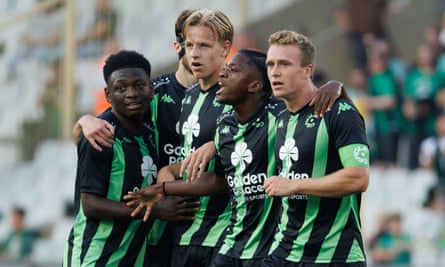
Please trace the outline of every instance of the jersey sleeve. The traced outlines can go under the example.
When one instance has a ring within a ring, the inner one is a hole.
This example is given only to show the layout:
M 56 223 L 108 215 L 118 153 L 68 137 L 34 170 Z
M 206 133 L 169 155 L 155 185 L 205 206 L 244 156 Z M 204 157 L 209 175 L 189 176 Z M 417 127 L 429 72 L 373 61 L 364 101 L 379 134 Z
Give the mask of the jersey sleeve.
M 79 189 L 81 193 L 90 193 L 101 196 L 106 197 L 109 185 L 109 178 L 111 171 L 111 166 L 113 154 L 112 148 L 103 148 L 102 152 L 95 150 L 84 137 L 81 137 L 78 146 L 79 153 L 78 154 L 78 169 Z
M 328 126 L 334 139 L 334 144 L 338 151 L 342 163 L 344 167 L 357 166 L 369 167 L 369 149 L 364 121 L 362 117 L 355 106 L 349 102 L 345 101 L 337 101 L 329 117 Z

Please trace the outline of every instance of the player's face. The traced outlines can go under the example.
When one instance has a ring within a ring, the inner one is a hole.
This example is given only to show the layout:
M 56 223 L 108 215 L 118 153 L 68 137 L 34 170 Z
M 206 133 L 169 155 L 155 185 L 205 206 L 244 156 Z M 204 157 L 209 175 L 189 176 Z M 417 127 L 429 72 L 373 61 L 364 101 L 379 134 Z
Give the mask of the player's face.
M 254 66 L 248 64 L 248 58 L 244 55 L 239 53 L 235 53 L 230 60 L 220 72 L 218 81 L 221 88 L 216 92 L 216 97 L 217 101 L 224 104 L 235 105 L 243 102 L 249 95 L 249 90 L 253 83 L 258 82 L 256 79 L 258 75 L 255 71 Z
M 126 69 L 115 70 L 110 76 L 107 87 L 105 91 L 108 103 L 111 103 L 113 111 L 118 117 L 125 118 L 133 118 L 143 116 L 147 109 L 150 101 L 153 95 L 153 89 L 149 78 L 143 69 L 139 68 L 124 68 Z
M 185 37 L 186 55 L 189 64 L 194 76 L 210 86 L 217 82 L 219 72 L 222 68 L 224 64 L 225 56 L 230 48 L 230 42 L 227 41 L 223 42 L 218 42 L 213 32 L 210 28 L 203 26 L 190 26 Z
M 266 63 L 268 75 L 270 80 L 274 95 L 287 101 L 291 101 L 296 98 L 298 92 L 311 78 L 312 65 L 301 67 L 301 49 L 296 45 L 271 45 L 268 50 Z

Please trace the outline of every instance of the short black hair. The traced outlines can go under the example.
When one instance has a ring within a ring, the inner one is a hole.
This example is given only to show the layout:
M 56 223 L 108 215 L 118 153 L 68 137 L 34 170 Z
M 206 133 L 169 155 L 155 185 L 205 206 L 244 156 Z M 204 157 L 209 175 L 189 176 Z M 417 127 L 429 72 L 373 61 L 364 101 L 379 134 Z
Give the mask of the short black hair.
M 248 58 L 250 62 L 249 63 L 253 65 L 257 70 L 260 74 L 263 80 L 263 90 L 265 94 L 264 96 L 265 98 L 269 98 L 272 94 L 272 90 L 271 86 L 270 81 L 267 74 L 266 59 L 266 54 L 263 52 L 258 50 L 245 48 L 240 50 L 239 49 L 238 53 L 242 54 Z
M 111 74 L 115 71 L 120 69 L 129 68 L 140 68 L 144 70 L 149 78 L 151 74 L 151 65 L 149 61 L 141 54 L 135 51 L 123 50 L 111 55 L 106 59 L 103 69 L 103 74 L 105 82 L 108 84 L 108 80 Z

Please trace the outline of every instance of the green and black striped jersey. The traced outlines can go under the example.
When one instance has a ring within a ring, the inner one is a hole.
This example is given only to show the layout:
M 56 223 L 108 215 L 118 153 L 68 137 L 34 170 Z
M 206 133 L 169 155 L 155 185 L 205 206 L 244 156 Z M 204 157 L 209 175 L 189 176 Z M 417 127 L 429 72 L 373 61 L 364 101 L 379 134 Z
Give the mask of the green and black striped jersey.
M 102 152 L 96 151 L 85 138 L 81 137 L 78 146 L 78 158 L 75 194 L 76 216 L 74 224 L 69 236 L 65 252 L 63 266 L 143 266 L 146 260 L 146 237 L 151 227 L 152 221 L 146 223 L 139 219 L 124 221 L 118 221 L 85 217 L 81 203 L 80 193 L 88 193 L 104 197 L 110 200 L 124 202 L 123 198 L 129 191 L 133 191 L 152 184 L 157 174 L 156 155 L 154 147 L 152 130 L 144 124 L 143 130 L 139 135 L 135 135 L 122 127 L 113 113 L 109 110 L 100 116 L 115 126 L 115 142 L 112 148 L 103 148 Z
M 179 132 L 179 119 L 181 111 L 181 105 L 185 92 L 187 88 L 180 84 L 176 79 L 175 72 L 171 72 L 160 76 L 153 79 L 155 94 L 150 104 L 151 121 L 153 125 L 156 147 L 158 154 L 159 164 L 159 168 L 175 163 L 182 159 L 181 138 Z M 173 235 L 172 228 L 172 224 L 162 220 L 156 219 L 151 230 L 148 238 L 149 245 L 153 245 L 172 246 L 172 241 Z
M 181 111 L 181 105 L 185 92 L 187 88 L 181 85 L 177 80 L 174 72 L 154 78 L 153 82 L 155 94 L 151 102 L 150 112 L 154 130 L 156 146 L 158 150 L 159 164 L 160 168 L 167 165 L 173 164 L 178 162 L 178 159 L 182 157 L 181 152 L 181 139 L 179 129 L 179 119 Z
M 274 155 L 275 129 L 276 114 L 285 108 L 283 101 L 268 101 L 253 117 L 244 123 L 239 123 L 233 110 L 223 116 L 221 121 L 218 125 L 215 141 L 217 150 L 216 165 L 222 167 L 217 169 L 217 174 L 225 178 L 231 190 L 232 206 L 231 221 L 223 244 L 219 253 L 238 259 L 257 259 L 266 257 L 273 240 L 280 211 L 281 199 L 269 197 L 264 191 L 263 184 L 266 178 L 274 175 L 276 169 Z
M 287 110 L 282 113 L 277 121 L 277 131 L 275 153 L 279 175 L 291 179 L 316 179 L 343 168 L 353 166 L 369 167 L 369 151 L 363 118 L 351 103 L 341 99 L 336 101 L 333 109 L 322 118 L 316 118 L 313 114 L 313 108 L 309 106 L 304 107 L 296 113 L 291 113 Z M 360 210 L 361 194 L 355 194 L 337 198 L 318 197 L 301 194 L 295 194 L 281 199 L 283 210 L 277 234 L 272 249 L 274 255 L 292 262 L 321 263 L 336 263 L 365 262 L 365 255 L 361 231 Z
M 220 115 L 231 108 L 231 106 L 222 105 L 216 101 L 216 91 L 220 89 L 218 83 L 206 91 L 202 91 L 198 83 L 186 90 L 182 105 L 180 120 L 180 131 L 182 140 L 183 148 L 182 152 L 183 158 L 187 157 L 191 151 L 208 142 L 214 140 L 217 124 L 217 120 Z M 220 245 L 230 218 L 230 209 L 229 194 L 217 196 L 206 196 L 200 198 L 200 210 L 195 215 L 195 220 L 191 223 L 184 223 L 178 224 L 176 233 L 178 240 L 178 244 L 183 246 L 192 245 L 211 247 L 216 247 Z M 214 161 L 210 161 L 208 170 L 214 170 Z

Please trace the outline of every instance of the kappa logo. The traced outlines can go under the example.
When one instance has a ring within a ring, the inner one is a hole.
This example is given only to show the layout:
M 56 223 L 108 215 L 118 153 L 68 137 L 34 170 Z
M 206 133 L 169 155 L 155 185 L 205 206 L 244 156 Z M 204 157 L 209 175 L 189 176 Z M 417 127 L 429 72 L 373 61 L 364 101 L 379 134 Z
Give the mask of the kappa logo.
M 229 134 L 230 133 L 230 129 L 229 126 L 225 125 L 227 126 L 224 126 L 224 127 L 221 131 L 222 134 Z
M 141 173 L 144 178 L 147 178 L 147 182 L 149 186 L 150 185 L 152 184 L 154 179 L 157 175 L 157 167 L 152 158 L 153 157 L 148 156 L 144 156 L 143 159 L 143 161 L 141 165 Z
M 127 143 L 132 143 L 132 142 L 129 138 L 125 137 L 123 137 L 121 141 L 122 144 Z
M 184 122 L 182 129 L 182 133 L 186 142 L 191 144 L 193 140 L 193 137 L 195 137 L 199 136 L 200 130 L 200 125 L 198 121 L 198 116 L 195 114 L 191 114 L 188 118 L 186 122 Z
M 214 98 L 212 104 L 214 107 L 219 107 L 222 105 L 218 102 L 217 102 L 216 98 Z
M 346 103 L 339 103 L 339 105 L 337 115 L 341 113 L 342 112 L 350 110 L 355 110 L 350 104 Z
M 167 103 L 176 104 L 176 103 L 172 97 L 170 95 L 166 94 L 162 96 L 160 100 L 160 102 Z
M 184 98 L 183 103 L 184 104 L 191 104 L 191 96 L 188 96 Z
M 284 145 L 280 147 L 279 153 L 279 157 L 286 165 L 284 166 L 291 166 L 292 161 L 296 162 L 299 158 L 299 151 L 297 147 L 295 145 L 295 140 L 292 138 L 288 138 L 287 140 L 286 138 Z
M 240 142 L 235 145 L 235 149 L 234 150 L 231 154 L 231 161 L 232 165 L 236 167 L 239 166 L 239 170 L 242 174 L 246 167 L 246 163 L 249 164 L 253 161 L 252 152 L 247 146 L 247 143 L 243 142 Z

